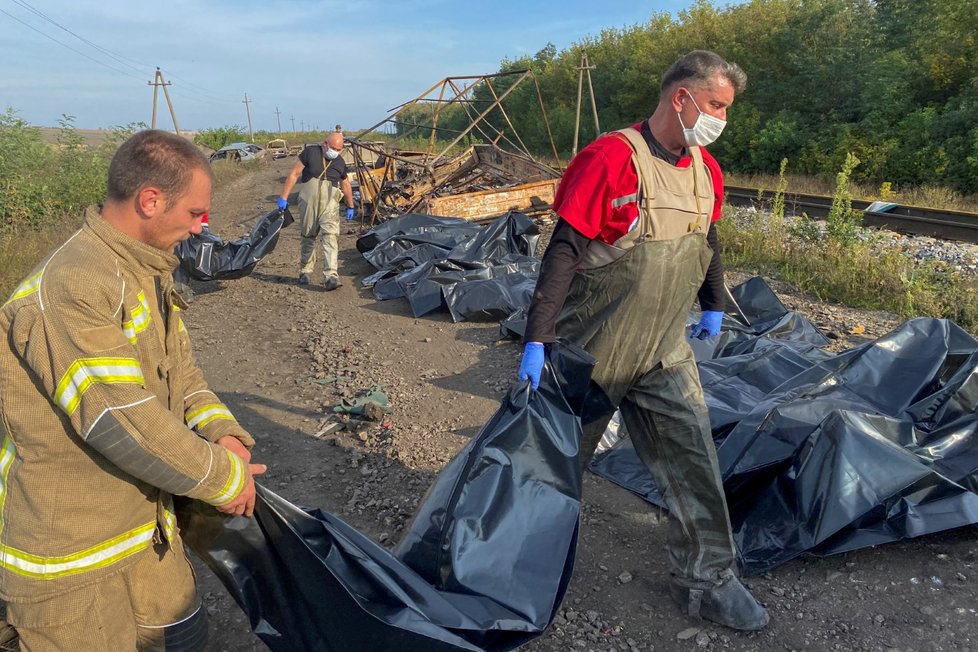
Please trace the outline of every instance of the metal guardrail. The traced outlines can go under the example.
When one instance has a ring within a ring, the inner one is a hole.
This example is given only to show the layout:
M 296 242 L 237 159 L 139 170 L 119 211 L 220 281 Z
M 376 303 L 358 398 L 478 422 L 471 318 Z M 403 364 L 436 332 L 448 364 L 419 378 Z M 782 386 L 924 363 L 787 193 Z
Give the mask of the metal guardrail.
M 978 243 L 978 214 L 966 212 L 900 205 L 888 212 L 867 212 L 870 202 L 853 199 L 852 207 L 863 212 L 863 222 L 865 226 L 883 228 L 902 233 L 923 235 L 941 239 Z M 827 217 L 832 203 L 832 197 L 785 193 L 785 211 L 796 214 L 806 214 L 811 218 L 823 219 Z M 775 192 L 734 186 L 725 186 L 726 202 L 736 206 L 771 206 Z

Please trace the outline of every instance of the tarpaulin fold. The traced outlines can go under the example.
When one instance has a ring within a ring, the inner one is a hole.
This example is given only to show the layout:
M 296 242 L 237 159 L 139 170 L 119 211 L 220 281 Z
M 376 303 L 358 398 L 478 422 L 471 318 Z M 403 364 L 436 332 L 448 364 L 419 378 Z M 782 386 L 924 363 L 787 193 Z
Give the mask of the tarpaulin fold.
M 293 219 L 289 210 L 283 212 L 276 209 L 260 218 L 248 235 L 230 242 L 225 241 L 219 236 L 209 231 L 194 235 L 178 244 L 175 253 L 180 261 L 180 271 L 198 281 L 225 280 L 241 278 L 250 274 L 260 260 L 273 251 L 277 243 L 281 229 L 292 223 Z
M 528 382 L 514 384 L 500 408 L 481 430 L 439 474 L 399 544 L 396 556 L 331 514 L 298 508 L 261 486 L 254 518 L 222 517 L 211 508 L 188 500 L 179 507 L 181 531 L 187 544 L 217 574 L 250 619 L 253 630 L 272 650 L 342 650 L 373 651 L 510 650 L 542 633 L 552 621 L 572 575 L 580 506 L 579 415 L 604 398 L 589 382 L 593 360 L 577 347 L 555 345 L 549 354 L 538 391 L 530 392 Z
M 734 290 L 752 325 L 748 328 L 725 319 L 722 335 L 693 345 L 710 416 L 741 566 L 747 573 L 771 569 L 805 552 L 832 554 L 978 522 L 978 341 L 950 321 L 921 318 L 908 321 L 880 339 L 832 356 L 819 348 L 822 337 L 808 321 L 774 304 L 771 291 L 758 279 Z M 621 439 L 612 449 L 597 455 L 590 469 L 661 506 L 661 495 L 626 439 Z
M 474 225 L 463 220 L 408 214 L 384 223 L 368 232 L 357 241 L 358 250 L 378 271 L 362 280 L 363 286 L 372 287 L 378 301 L 406 297 L 416 317 L 437 310 L 447 311 L 454 320 L 498 320 L 529 304 L 539 268 L 539 260 L 533 256 L 540 232 L 534 222 L 522 213 L 510 212 L 486 226 Z

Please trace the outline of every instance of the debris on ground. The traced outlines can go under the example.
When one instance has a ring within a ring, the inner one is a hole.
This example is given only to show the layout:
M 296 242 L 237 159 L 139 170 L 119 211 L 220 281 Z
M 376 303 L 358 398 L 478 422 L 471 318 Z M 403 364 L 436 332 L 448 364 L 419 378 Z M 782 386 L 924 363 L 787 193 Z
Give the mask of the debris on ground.
M 384 391 L 383 386 L 375 385 L 368 389 L 360 391 L 353 398 L 342 398 L 339 404 L 332 408 L 334 412 L 342 414 L 361 415 L 372 421 L 381 421 L 387 413 L 391 412 L 388 397 Z

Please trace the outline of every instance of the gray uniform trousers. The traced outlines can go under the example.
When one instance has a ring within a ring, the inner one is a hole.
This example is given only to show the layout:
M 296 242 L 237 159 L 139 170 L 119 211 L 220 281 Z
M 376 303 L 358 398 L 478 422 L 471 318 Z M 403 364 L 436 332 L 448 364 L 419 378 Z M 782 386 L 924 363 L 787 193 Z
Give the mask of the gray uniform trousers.
M 312 275 L 316 260 L 315 245 L 317 236 L 322 232 L 323 270 L 325 278 L 338 275 L 338 236 L 340 229 L 340 207 L 339 202 L 342 191 L 330 182 L 322 179 L 312 179 L 302 184 L 298 197 L 298 204 L 301 222 L 300 274 Z

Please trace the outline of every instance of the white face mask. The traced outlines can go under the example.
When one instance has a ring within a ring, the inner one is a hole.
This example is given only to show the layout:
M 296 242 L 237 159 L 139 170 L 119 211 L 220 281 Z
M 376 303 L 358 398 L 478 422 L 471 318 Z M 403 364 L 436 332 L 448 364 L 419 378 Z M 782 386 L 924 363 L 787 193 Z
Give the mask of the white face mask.
M 683 127 L 683 132 L 685 140 L 688 146 L 705 146 L 714 142 L 721 134 L 727 122 L 701 111 L 692 96 L 690 92 L 686 90 L 688 96 L 693 103 L 699 113 L 697 120 L 691 128 L 687 128 L 682 121 L 681 114 L 678 114 L 680 123 Z
M 331 147 L 327 146 L 325 154 L 326 158 L 332 160 L 338 157 L 340 153 L 337 151 L 332 149 Z

